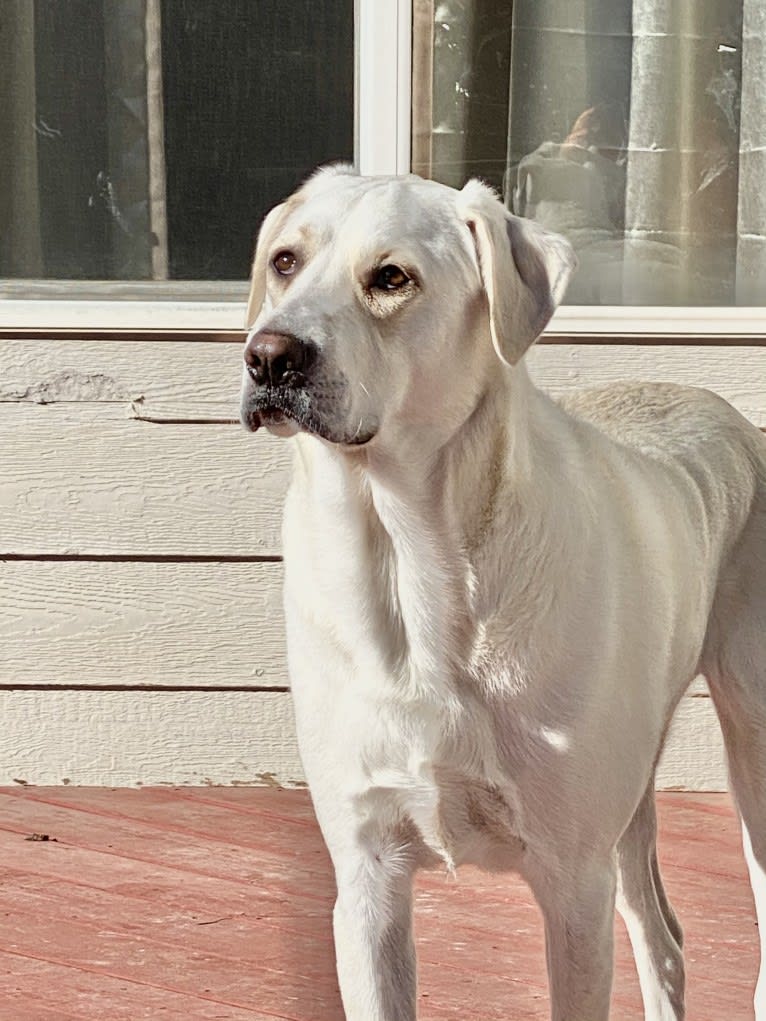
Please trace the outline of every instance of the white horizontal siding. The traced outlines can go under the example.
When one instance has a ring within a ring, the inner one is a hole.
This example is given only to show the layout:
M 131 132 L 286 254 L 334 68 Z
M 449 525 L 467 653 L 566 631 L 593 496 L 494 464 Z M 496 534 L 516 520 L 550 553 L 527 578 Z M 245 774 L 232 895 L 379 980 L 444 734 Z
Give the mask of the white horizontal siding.
M 268 773 L 285 782 L 301 781 L 288 694 L 261 689 L 287 685 L 280 603 L 281 565 L 257 560 L 279 555 L 280 507 L 288 475 L 288 445 L 262 434 L 252 438 L 236 424 L 241 357 L 239 344 L 196 341 L 151 342 L 0 340 L 0 557 L 12 558 L 0 564 L 0 678 L 3 730 L 0 740 L 0 782 L 132 784 L 138 783 L 261 782 Z M 553 392 L 620 379 L 660 379 L 710 387 L 720 393 L 760 426 L 766 425 L 766 347 L 584 345 L 550 344 L 534 349 L 529 358 L 534 379 Z M 725 783 L 720 740 L 707 693 L 696 690 L 682 702 L 659 776 L 661 786 L 720 789 Z

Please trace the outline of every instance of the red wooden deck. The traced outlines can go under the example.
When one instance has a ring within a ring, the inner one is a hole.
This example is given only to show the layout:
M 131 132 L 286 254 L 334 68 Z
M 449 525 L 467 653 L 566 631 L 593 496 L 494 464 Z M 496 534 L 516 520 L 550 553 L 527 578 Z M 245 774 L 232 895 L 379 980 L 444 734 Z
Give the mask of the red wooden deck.
M 28 787 L 0 790 L 0 1021 L 184 1019 L 340 1021 L 342 1015 L 335 979 L 330 924 L 334 885 L 306 792 L 269 789 L 233 788 L 120 790 Z M 416 906 L 422 1019 L 548 1019 L 540 916 L 522 884 L 510 876 L 486 876 L 465 868 L 456 881 L 439 874 L 421 875 Z M 668 888 L 686 930 L 689 1018 L 695 1021 L 752 1020 L 751 998 L 757 967 L 757 932 L 735 819 L 726 796 L 667 794 L 660 796 L 661 852 Z M 636 979 L 622 926 L 618 923 L 618 964 L 612 1015 L 621 1021 L 642 1019 Z M 30 840 L 31 834 L 47 834 L 49 840 Z

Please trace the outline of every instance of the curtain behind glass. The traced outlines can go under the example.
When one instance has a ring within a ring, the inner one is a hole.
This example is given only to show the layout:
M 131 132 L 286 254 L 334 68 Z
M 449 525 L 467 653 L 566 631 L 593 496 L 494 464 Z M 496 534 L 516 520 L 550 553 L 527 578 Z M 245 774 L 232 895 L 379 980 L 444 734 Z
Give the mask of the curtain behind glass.
M 622 300 L 629 304 L 733 304 L 735 296 L 737 245 L 739 106 L 741 83 L 742 0 L 633 0 L 632 109 L 628 139 L 626 194 L 626 231 Z
M 578 252 L 580 267 L 565 299 L 571 303 L 620 303 L 621 282 L 619 268 L 625 224 L 626 149 L 631 107 L 631 0 L 515 0 L 513 14 L 506 196 L 510 208 L 568 236 Z
M 147 84 L 150 78 L 148 55 L 158 56 L 158 0 L 34 0 L 0 0 L 0 126 L 4 141 L 0 166 L 0 277 L 95 279 L 106 278 L 149 279 L 163 264 L 162 251 L 167 243 L 156 186 L 152 204 L 150 136 Z
M 34 10 L 27 0 L 0 0 L 0 95 L 4 99 L 0 104 L 0 247 L 0 276 L 26 275 L 37 278 L 42 272 L 37 166 L 37 126 L 35 118 L 34 43 Z
M 508 94 L 507 150 L 503 175 L 482 174 L 502 189 L 508 207 L 570 237 L 581 265 L 565 298 L 568 303 L 632 305 L 695 305 L 766 304 L 766 4 L 761 0 L 514 0 L 511 10 L 480 29 L 473 5 L 450 2 L 430 4 L 416 0 L 416 57 L 430 6 L 433 40 L 432 104 L 434 131 L 450 127 L 452 152 L 449 167 L 439 162 L 439 146 L 415 145 L 415 152 L 428 153 L 432 162 L 421 161 L 421 171 L 458 186 L 475 171 L 468 147 L 472 99 L 461 93 L 460 82 L 471 77 L 480 35 L 511 28 Z M 447 74 L 438 43 L 447 14 L 467 43 L 450 51 L 451 71 Z M 451 102 L 459 113 L 451 126 L 442 109 Z M 415 128 L 424 137 L 424 113 L 415 109 Z M 428 66 L 415 60 L 415 77 Z
M 766 303 L 766 3 L 762 0 L 744 0 L 742 43 L 742 81 L 739 153 L 739 182 L 738 201 L 736 302 L 741 305 L 758 305 Z
M 110 0 L 0 0 L 0 279 L 0 294 L 17 296 L 57 294 L 55 280 L 108 281 L 188 280 L 245 281 L 248 275 L 255 235 L 263 215 L 323 162 L 353 159 L 353 0 Z M 159 296 L 173 296 L 177 291 L 170 285 L 158 288 Z M 84 284 L 66 294 L 92 292 Z

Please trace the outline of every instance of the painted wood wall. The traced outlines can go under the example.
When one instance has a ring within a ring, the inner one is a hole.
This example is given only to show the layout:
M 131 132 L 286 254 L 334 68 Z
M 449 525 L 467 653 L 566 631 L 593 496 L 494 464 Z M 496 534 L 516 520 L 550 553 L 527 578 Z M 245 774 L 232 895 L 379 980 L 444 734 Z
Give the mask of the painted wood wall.
M 301 783 L 302 773 L 295 745 L 285 661 L 280 594 L 280 506 L 288 475 L 289 443 L 246 434 L 236 422 L 242 346 L 234 341 L 0 340 L 0 783 L 137 785 L 172 784 Z M 618 379 L 672 380 L 707 386 L 719 392 L 761 427 L 766 426 L 766 348 L 542 344 L 529 355 L 534 378 L 551 392 Z M 682 703 L 660 774 L 660 786 L 722 790 L 726 782 L 720 742 L 705 687 L 696 684 Z

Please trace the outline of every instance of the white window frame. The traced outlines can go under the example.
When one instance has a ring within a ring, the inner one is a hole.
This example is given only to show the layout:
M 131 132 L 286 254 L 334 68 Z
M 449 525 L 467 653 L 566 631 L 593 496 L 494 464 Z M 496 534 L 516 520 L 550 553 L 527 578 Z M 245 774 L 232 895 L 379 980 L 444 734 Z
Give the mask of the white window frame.
M 355 161 L 362 174 L 404 174 L 410 171 L 411 141 L 412 0 L 355 0 L 355 119 Z M 0 298 L 0 336 L 131 336 L 174 338 L 193 335 L 225 339 L 243 332 L 245 300 L 78 300 Z M 598 342 L 642 340 L 647 343 L 693 343 L 766 344 L 766 308 L 696 307 L 565 306 L 557 310 L 543 338 L 551 342 Z M 193 285 L 186 283 L 183 290 L 193 293 Z

